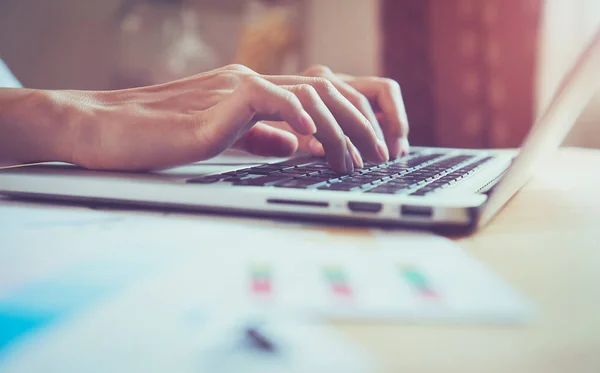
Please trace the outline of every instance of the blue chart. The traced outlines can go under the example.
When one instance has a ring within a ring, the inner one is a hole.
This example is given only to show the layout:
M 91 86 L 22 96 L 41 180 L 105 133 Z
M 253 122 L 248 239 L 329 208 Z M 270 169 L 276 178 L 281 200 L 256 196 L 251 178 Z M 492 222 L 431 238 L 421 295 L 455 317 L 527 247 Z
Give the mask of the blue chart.
M 69 317 L 117 293 L 145 273 L 148 268 L 138 264 L 128 264 L 113 262 L 94 262 L 69 269 L 53 276 L 23 285 L 10 293 L 0 297 L 0 356 L 14 343 L 31 334 L 41 329 L 65 320 Z

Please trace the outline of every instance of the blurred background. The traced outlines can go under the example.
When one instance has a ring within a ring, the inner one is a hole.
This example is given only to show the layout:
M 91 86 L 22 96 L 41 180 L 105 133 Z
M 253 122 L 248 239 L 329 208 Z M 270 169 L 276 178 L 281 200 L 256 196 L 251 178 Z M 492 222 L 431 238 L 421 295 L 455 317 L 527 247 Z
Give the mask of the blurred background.
M 411 126 L 412 144 L 460 147 L 514 147 L 520 144 L 535 117 L 547 104 L 563 74 L 600 24 L 600 0 L 217 0 L 0 0 L 0 55 L 26 87 L 38 88 L 106 90 L 153 84 L 212 69 L 228 63 L 242 63 L 262 73 L 294 73 L 316 63 L 329 65 L 334 71 L 357 75 L 381 75 L 397 79 L 402 87 Z M 600 147 L 600 95 L 596 95 L 567 141 L 568 145 Z

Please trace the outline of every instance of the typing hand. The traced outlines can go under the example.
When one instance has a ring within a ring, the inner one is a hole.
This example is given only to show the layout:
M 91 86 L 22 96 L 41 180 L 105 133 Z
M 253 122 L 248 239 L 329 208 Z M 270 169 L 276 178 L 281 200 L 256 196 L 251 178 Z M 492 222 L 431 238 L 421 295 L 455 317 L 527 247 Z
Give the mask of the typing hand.
M 362 166 L 362 158 L 378 164 L 407 150 L 406 135 L 406 119 L 398 85 L 389 80 L 374 78 L 356 78 L 334 75 L 327 69 L 318 67 L 310 70 L 303 76 L 262 76 L 242 66 L 232 65 L 161 85 L 124 90 L 100 92 L 74 91 L 41 91 L 47 99 L 40 105 L 31 105 L 33 111 L 53 107 L 55 116 L 45 116 L 45 123 L 54 120 L 61 123 L 61 139 L 38 139 L 40 144 L 53 144 L 55 158 L 39 160 L 64 160 L 93 169 L 132 170 L 145 170 L 162 168 L 212 158 L 231 146 L 261 155 L 286 156 L 295 153 L 299 145 L 319 154 L 324 154 L 333 169 L 343 174 Z M 265 124 L 260 121 L 283 122 L 294 133 Z M 29 116 L 30 123 L 36 120 Z
M 356 107 L 369 122 L 380 140 L 384 140 L 391 158 L 396 158 L 409 153 L 408 134 L 409 130 L 408 121 L 399 84 L 395 81 L 387 78 L 369 77 L 354 77 L 343 74 L 336 74 L 324 66 L 318 65 L 305 70 L 303 76 L 324 78 L 331 82 L 339 94 L 343 95 L 352 105 Z M 321 155 L 325 154 L 324 148 L 315 136 L 306 136 L 296 133 L 299 140 L 300 149 L 316 155 Z M 273 126 L 295 132 L 291 127 L 283 123 L 268 123 Z

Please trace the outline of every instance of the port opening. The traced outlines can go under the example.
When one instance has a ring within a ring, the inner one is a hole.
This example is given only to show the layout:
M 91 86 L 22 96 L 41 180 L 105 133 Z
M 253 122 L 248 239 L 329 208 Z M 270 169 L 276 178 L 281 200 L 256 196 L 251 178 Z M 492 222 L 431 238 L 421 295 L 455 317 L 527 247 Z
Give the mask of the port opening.
M 271 204 L 288 205 L 298 206 L 319 207 L 329 207 L 329 202 L 311 201 L 292 200 L 282 199 L 269 199 L 268 198 L 267 203 Z
M 419 217 L 421 218 L 426 217 L 433 217 L 433 208 L 428 206 L 401 205 L 401 215 L 407 217 Z
M 352 201 L 348 202 L 348 207 L 351 211 L 355 212 L 376 213 L 380 212 L 382 209 L 382 204 L 380 203 L 368 202 L 363 202 Z

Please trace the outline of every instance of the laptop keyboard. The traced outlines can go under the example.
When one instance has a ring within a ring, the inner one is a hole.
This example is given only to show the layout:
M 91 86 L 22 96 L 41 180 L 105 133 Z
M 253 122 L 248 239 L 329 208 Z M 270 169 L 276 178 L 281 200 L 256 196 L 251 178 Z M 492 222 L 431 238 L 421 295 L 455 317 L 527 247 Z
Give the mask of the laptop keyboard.
M 366 162 L 364 168 L 347 175 L 340 175 L 331 170 L 325 160 L 311 157 L 302 157 L 279 163 L 262 165 L 221 174 L 188 179 L 188 183 L 205 184 L 219 182 L 230 182 L 234 185 L 242 186 L 287 188 L 386 194 L 401 194 L 423 196 L 439 191 L 472 174 L 493 157 L 480 157 L 472 155 L 450 155 L 442 153 L 422 154 L 415 152 L 405 157 L 378 165 Z

